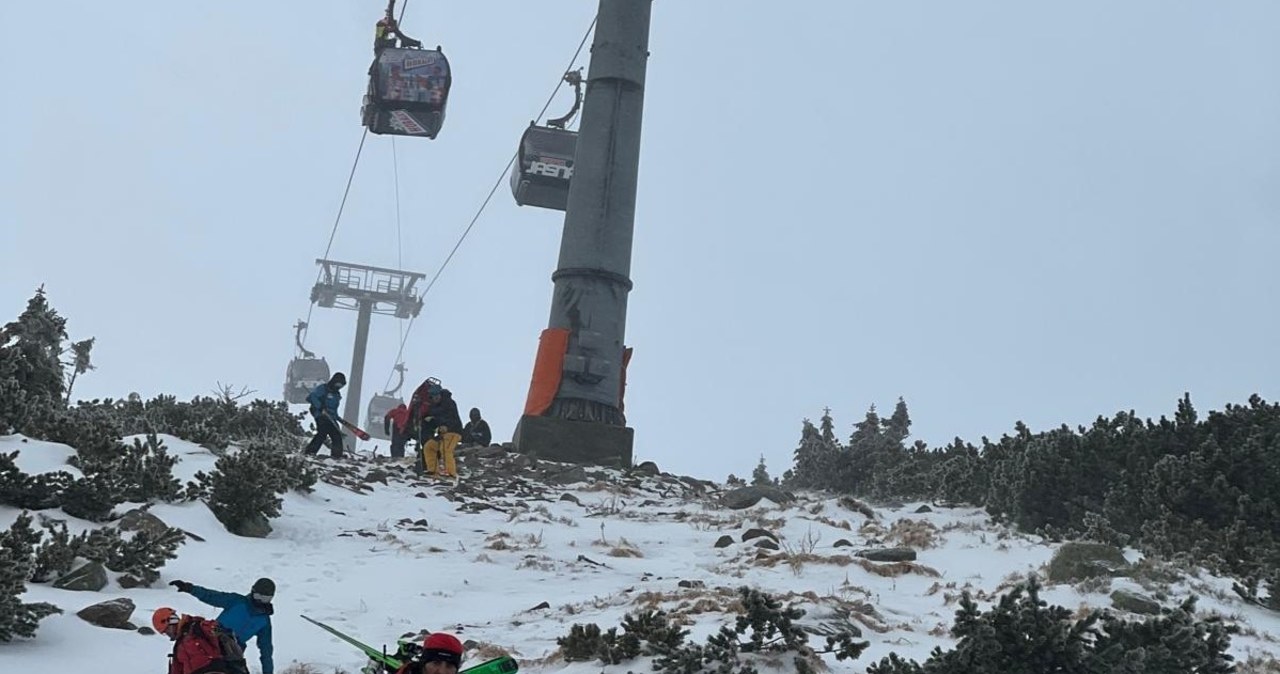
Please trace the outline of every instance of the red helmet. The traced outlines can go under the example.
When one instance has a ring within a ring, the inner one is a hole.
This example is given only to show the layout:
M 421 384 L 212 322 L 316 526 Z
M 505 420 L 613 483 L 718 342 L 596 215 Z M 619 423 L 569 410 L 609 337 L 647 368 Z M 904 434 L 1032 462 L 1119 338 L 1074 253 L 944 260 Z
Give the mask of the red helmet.
M 437 632 L 429 635 L 424 639 L 422 658 L 423 662 L 441 661 L 450 663 L 460 668 L 463 652 L 463 645 L 455 636 L 445 633 Z
M 164 633 L 170 625 L 175 625 L 179 623 L 180 617 L 174 609 L 167 607 L 161 607 L 154 612 L 152 618 L 152 625 L 155 630 L 160 633 Z

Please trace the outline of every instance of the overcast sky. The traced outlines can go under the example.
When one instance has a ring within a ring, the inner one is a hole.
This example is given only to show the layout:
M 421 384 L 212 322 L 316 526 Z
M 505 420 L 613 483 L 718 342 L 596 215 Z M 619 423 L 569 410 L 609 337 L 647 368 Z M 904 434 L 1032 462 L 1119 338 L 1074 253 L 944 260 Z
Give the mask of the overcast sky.
M 1170 413 L 1185 390 L 1203 411 L 1260 394 L 1280 398 L 1280 269 L 1280 3 L 1131 1 L 795 2 L 657 0 L 653 9 L 627 340 L 634 349 L 626 405 L 638 459 L 703 478 L 748 473 L 762 454 L 776 475 L 788 466 L 802 423 L 830 405 L 843 438 L 873 402 L 888 413 L 899 395 L 911 406 L 914 437 L 932 444 L 999 436 L 1021 419 L 1037 431 L 1130 409 L 1145 417 Z M 12 320 L 42 282 L 75 339 L 96 335 L 95 371 L 76 382 L 76 398 L 206 394 L 221 380 L 279 399 L 295 321 L 306 316 L 310 293 L 361 135 L 359 113 L 380 2 L 115 2 L 0 2 L 0 320 Z M 397 140 L 403 248 L 398 250 L 391 138 L 370 135 L 330 254 L 335 259 L 436 273 L 556 84 L 597 8 L 594 0 L 412 2 L 403 21 L 405 33 L 443 47 L 455 70 L 446 123 L 437 140 Z M 430 293 L 405 349 L 411 387 L 428 374 L 442 378 L 463 408 L 481 407 L 500 441 L 508 440 L 523 407 L 539 333 L 547 324 L 563 214 L 515 205 L 505 183 Z M 348 371 L 356 313 L 316 308 L 307 346 Z M 395 318 L 374 317 L 365 396 L 387 381 L 400 337 Z M 560 115 L 572 102 L 563 91 L 550 112 Z

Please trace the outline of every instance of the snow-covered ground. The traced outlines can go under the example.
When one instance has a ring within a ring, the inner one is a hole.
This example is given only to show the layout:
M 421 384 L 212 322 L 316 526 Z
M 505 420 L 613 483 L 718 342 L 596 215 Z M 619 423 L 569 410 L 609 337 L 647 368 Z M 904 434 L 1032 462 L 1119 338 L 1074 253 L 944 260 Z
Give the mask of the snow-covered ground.
M 916 514 L 917 504 L 877 508 L 874 521 L 831 498 L 805 494 L 786 507 L 765 500 L 746 510 L 731 510 L 670 476 L 634 476 L 553 486 L 516 479 L 484 483 L 464 469 L 462 485 L 419 481 L 403 465 L 343 463 L 332 479 L 347 486 L 320 482 L 310 495 L 290 493 L 272 534 L 263 540 L 229 535 L 202 503 L 155 505 L 152 514 L 205 540 L 188 540 L 153 588 L 125 590 L 112 582 L 101 592 L 70 592 L 32 583 L 24 600 L 53 602 L 66 612 L 43 620 L 36 639 L 0 644 L 0 672 L 100 671 L 105 662 L 118 674 L 150 674 L 163 668 L 170 647 L 166 638 L 92 626 L 74 615 L 80 608 L 115 597 L 129 597 L 137 606 L 132 622 L 144 626 L 159 605 L 211 617 L 218 611 L 166 585 L 176 578 L 227 591 L 245 592 L 260 575 L 273 578 L 278 586 L 273 623 L 277 672 L 296 662 L 315 664 L 322 672 L 359 670 L 365 660 L 358 651 L 298 617 L 305 614 L 373 644 L 391 644 L 403 633 L 442 629 L 514 654 L 524 671 L 568 673 L 646 671 L 643 664 L 564 663 L 555 657 L 556 641 L 574 622 L 616 627 L 625 613 L 652 605 L 689 615 L 697 641 L 730 620 L 716 609 L 738 585 L 755 586 L 803 602 L 810 623 L 832 618 L 836 607 L 862 601 L 876 609 L 860 625 L 870 647 L 855 663 L 828 661 L 834 672 L 858 672 L 892 651 L 922 661 L 935 645 L 946 646 L 960 588 L 969 588 L 989 601 L 1026 574 L 1043 568 L 1056 546 L 994 526 L 978 509 L 954 508 Z M 1174 585 L 1167 606 L 1193 593 L 1200 595 L 1199 611 L 1225 614 L 1246 628 L 1233 638 L 1233 653 L 1242 660 L 1253 654 L 1280 655 L 1280 617 L 1237 600 L 1227 581 L 1203 575 Z M 919 548 L 918 567 L 894 578 L 873 574 L 850 556 L 851 551 L 903 542 L 896 530 L 934 538 L 932 546 Z M 72 451 L 63 445 L 0 436 L 0 452 L 22 451 L 18 464 L 29 473 L 60 469 Z M 1109 606 L 1109 590 L 1139 586 L 1119 578 L 1106 591 L 1089 593 L 1068 585 L 1046 587 L 1041 597 L 1064 606 Z M 174 473 L 184 482 L 198 471 L 211 469 L 216 458 L 206 450 L 175 437 L 161 436 L 180 462 Z M 741 534 L 756 526 L 776 534 L 782 551 L 763 553 Z M 90 525 L 53 510 L 44 515 L 68 520 L 74 533 Z M 7 528 L 19 512 L 0 507 L 0 526 Z M 366 479 L 368 469 L 387 471 L 386 482 Z M 247 656 L 257 672 L 257 650 L 251 644 Z M 714 547 L 724 534 L 735 540 L 725 548 Z M 488 651 L 463 664 L 479 663 Z

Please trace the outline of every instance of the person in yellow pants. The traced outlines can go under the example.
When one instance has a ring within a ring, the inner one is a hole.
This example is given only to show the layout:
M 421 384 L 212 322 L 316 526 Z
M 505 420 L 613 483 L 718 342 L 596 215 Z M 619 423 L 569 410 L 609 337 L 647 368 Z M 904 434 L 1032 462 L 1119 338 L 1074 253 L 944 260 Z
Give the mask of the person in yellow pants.
M 446 477 L 458 478 L 454 452 L 461 439 L 462 424 L 457 410 L 457 406 L 450 391 L 438 385 L 429 387 L 425 410 L 422 416 L 420 446 L 422 450 L 424 466 L 428 474 L 437 475 L 438 471 Z
M 435 436 L 426 442 L 423 453 L 426 472 L 432 475 L 457 478 L 457 471 L 455 457 L 455 450 L 461 440 L 460 434 L 449 431 L 446 426 L 439 427 Z

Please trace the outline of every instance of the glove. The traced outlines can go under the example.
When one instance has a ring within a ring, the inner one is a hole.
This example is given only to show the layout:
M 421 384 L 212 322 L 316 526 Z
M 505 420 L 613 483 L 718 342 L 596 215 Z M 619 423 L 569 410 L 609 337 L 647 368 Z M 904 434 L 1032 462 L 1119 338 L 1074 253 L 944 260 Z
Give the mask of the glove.
M 179 592 L 190 593 L 192 589 L 193 585 L 192 583 L 180 580 L 174 580 L 169 583 L 169 585 L 174 586 Z

